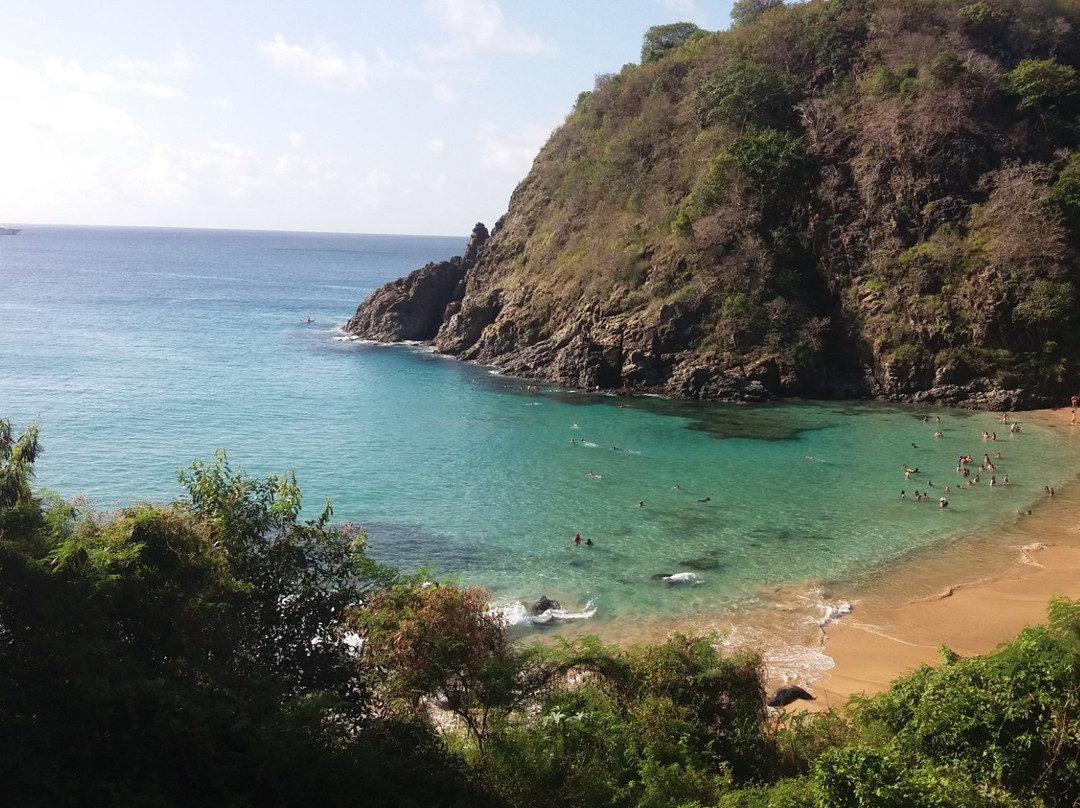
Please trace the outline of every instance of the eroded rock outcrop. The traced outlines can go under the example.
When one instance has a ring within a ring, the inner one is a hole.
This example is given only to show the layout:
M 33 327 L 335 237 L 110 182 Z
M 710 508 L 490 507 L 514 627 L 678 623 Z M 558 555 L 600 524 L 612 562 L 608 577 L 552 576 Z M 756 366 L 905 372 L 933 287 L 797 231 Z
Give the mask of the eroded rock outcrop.
M 462 300 L 466 273 L 489 234 L 484 224 L 476 224 L 464 256 L 426 265 L 404 277 L 386 284 L 374 291 L 358 308 L 356 313 L 345 325 L 346 332 L 359 338 L 385 342 L 416 341 L 431 341 L 436 337 L 447 316 L 448 307 Z
M 783 5 L 789 24 L 699 34 L 656 59 L 598 79 L 548 141 L 490 233 L 479 225 L 464 256 L 427 267 L 372 294 L 346 328 L 367 339 L 427 341 L 441 353 L 498 367 L 509 374 L 582 388 L 646 391 L 681 397 L 759 401 L 776 397 L 866 397 L 1009 410 L 1060 403 L 1080 386 L 1080 142 L 1078 119 L 1042 120 L 1000 80 L 1018 65 L 1056 51 L 1037 25 L 1007 53 L 974 34 L 963 14 L 938 18 L 932 31 L 916 24 L 923 12 L 904 1 L 905 14 L 871 0 L 845 18 L 844 53 L 815 45 L 816 4 Z M 907 35 L 919 43 L 900 77 L 892 48 Z M 760 80 L 774 87 L 768 105 L 752 95 Z M 1068 72 L 1080 76 L 1080 49 L 1070 53 Z M 830 90 L 838 76 L 852 79 L 844 93 Z

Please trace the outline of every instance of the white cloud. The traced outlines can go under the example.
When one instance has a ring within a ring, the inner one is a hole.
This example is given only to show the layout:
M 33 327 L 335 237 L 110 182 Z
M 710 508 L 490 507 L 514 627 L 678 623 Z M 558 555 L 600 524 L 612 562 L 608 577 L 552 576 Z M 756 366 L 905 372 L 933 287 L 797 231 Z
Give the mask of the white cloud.
M 120 84 L 113 76 L 101 72 L 85 70 L 76 60 L 55 57 L 45 60 L 43 67 L 43 72 L 46 79 L 50 81 L 73 86 L 86 92 L 97 94 L 114 89 Z
M 178 88 L 157 82 L 146 80 L 137 83 L 137 85 L 146 95 L 161 98 L 170 98 L 179 96 L 183 94 Z
M 4 123 L 4 141 L 21 137 L 36 138 L 57 134 L 63 136 L 84 136 L 96 133 L 136 134 L 140 129 L 132 116 L 124 110 L 101 101 L 84 88 L 107 88 L 109 84 L 104 75 L 86 71 L 72 61 L 50 60 L 40 73 L 30 70 L 15 62 L 0 58 L 0 118 Z
M 289 144 L 295 147 L 300 146 L 303 142 L 303 135 L 296 131 L 291 131 L 285 136 Z
M 516 130 L 510 131 L 491 123 L 479 123 L 478 144 L 481 153 L 480 164 L 484 167 L 512 173 L 518 176 L 523 176 L 527 173 L 540 149 L 551 134 L 551 129 L 535 125 L 524 125 Z
M 442 154 L 445 149 L 445 141 L 441 138 L 434 137 L 429 139 L 427 142 L 428 149 L 435 154 Z
M 329 160 L 283 153 L 276 160 L 273 169 L 274 178 L 279 190 L 283 190 L 294 199 L 297 192 L 301 192 L 313 199 L 320 199 L 327 191 L 330 185 L 337 180 L 337 171 Z
M 428 0 L 427 9 L 434 17 L 453 37 L 454 42 L 439 51 L 445 56 L 466 51 L 494 51 L 535 55 L 553 53 L 553 48 L 544 41 L 542 37 L 528 33 L 519 27 L 506 22 L 496 0 Z
M 353 199 L 364 207 L 371 208 L 379 208 L 382 204 L 384 190 L 393 184 L 390 175 L 377 168 L 371 168 L 353 187 Z
M 156 64 L 143 61 L 119 60 L 115 63 L 120 71 L 136 77 L 119 79 L 112 75 L 101 71 L 85 69 L 77 60 L 54 57 L 43 62 L 43 75 L 46 81 L 72 87 L 97 96 L 120 88 L 133 87 L 151 97 L 170 98 L 182 95 L 178 88 L 158 81 L 140 77 L 145 74 L 155 78 L 180 69 L 174 66 L 182 60 L 175 56 L 169 63 Z M 188 63 L 185 56 L 183 63 Z
M 320 38 L 313 48 L 288 43 L 282 34 L 276 34 L 273 40 L 259 44 L 259 51 L 280 69 L 293 76 L 332 86 L 340 86 L 350 91 L 365 88 L 386 64 L 386 58 L 382 54 L 373 62 L 363 55 L 354 51 L 342 54 L 334 43 Z
M 241 200 L 251 198 L 263 185 L 257 152 L 237 144 L 224 142 L 210 142 L 203 148 L 191 149 L 167 143 L 156 143 L 146 168 L 133 175 L 131 191 L 141 197 L 157 201 L 189 202 L 207 198 L 216 199 Z
M 189 73 L 201 69 L 199 64 L 192 59 L 183 47 L 178 44 L 173 47 L 167 59 L 159 61 L 123 56 L 113 61 L 114 68 L 124 73 L 157 78 Z

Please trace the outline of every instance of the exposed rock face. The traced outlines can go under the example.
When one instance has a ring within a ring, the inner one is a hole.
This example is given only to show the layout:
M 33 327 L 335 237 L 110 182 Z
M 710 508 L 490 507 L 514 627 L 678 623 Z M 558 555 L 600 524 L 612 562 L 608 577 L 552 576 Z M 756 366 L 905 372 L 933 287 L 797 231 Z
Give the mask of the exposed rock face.
M 780 356 L 734 359 L 729 355 L 693 347 L 709 313 L 692 305 L 676 303 L 645 310 L 606 312 L 596 304 L 581 300 L 569 315 L 550 320 L 546 307 L 537 306 L 529 289 L 498 283 L 505 240 L 497 227 L 491 238 L 483 224 L 477 224 L 464 256 L 428 265 L 371 293 L 345 327 L 349 334 L 382 342 L 428 341 L 441 353 L 498 367 L 506 373 L 526 379 L 540 379 L 582 388 L 645 391 L 682 398 L 757 402 L 784 397 L 831 398 L 872 397 L 937 405 L 1012 411 L 1047 405 L 1048 395 L 1037 390 L 1004 387 L 959 363 L 939 367 L 888 363 L 875 367 L 851 361 L 851 352 L 837 349 L 834 362 L 798 368 Z
M 362 338 L 385 342 L 412 341 L 429 341 L 435 338 L 447 315 L 448 306 L 462 299 L 466 271 L 475 259 L 477 253 L 488 237 L 488 231 L 481 223 L 475 227 L 464 256 L 428 265 L 379 288 L 368 297 L 345 326 L 346 332 Z
M 1080 384 L 1080 118 L 1048 116 L 1017 96 L 1006 78 L 1018 65 L 1053 54 L 1080 76 L 1080 50 L 1045 38 L 1061 20 L 1035 22 L 1007 42 L 982 36 L 964 13 L 943 12 L 927 25 L 923 8 L 911 0 L 828 3 L 840 17 L 821 16 L 821 4 L 786 4 L 752 23 L 694 37 L 663 55 L 598 79 L 544 146 L 490 234 L 479 224 L 463 257 L 426 267 L 373 293 L 346 328 L 369 340 L 425 340 L 445 354 L 498 367 L 509 374 L 581 388 L 643 391 L 688 398 L 758 401 L 783 397 L 871 397 L 954 406 L 1012 410 L 1062 403 Z M 754 89 L 768 85 L 770 102 Z

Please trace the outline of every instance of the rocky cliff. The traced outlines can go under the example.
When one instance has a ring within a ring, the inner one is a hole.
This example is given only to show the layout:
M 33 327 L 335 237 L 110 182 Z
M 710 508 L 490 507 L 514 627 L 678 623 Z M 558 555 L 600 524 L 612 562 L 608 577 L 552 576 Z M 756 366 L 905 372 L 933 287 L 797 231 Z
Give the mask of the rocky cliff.
M 490 234 L 478 224 L 465 256 L 424 268 L 373 293 L 346 327 L 350 333 L 375 340 L 427 340 L 443 353 L 500 367 L 510 374 L 583 387 L 643 390 L 684 397 L 728 399 L 868 396 L 1012 410 L 1059 402 L 1080 387 L 1080 344 L 1076 336 L 1080 274 L 1080 39 L 1074 35 L 1080 16 L 1075 4 L 916 2 L 912 0 L 828 0 L 788 6 L 766 3 L 730 31 L 711 33 L 684 26 L 673 43 L 670 25 L 647 31 L 642 63 L 599 78 L 548 142 Z

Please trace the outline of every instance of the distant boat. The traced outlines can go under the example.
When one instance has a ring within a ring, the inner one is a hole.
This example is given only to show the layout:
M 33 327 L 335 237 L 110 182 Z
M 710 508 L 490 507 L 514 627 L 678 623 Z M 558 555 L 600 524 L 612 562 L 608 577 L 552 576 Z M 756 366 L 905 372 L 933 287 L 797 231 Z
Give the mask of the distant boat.
M 20 228 L 16 228 L 4 227 L 0 226 L 0 235 L 17 235 L 21 230 Z

